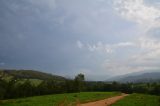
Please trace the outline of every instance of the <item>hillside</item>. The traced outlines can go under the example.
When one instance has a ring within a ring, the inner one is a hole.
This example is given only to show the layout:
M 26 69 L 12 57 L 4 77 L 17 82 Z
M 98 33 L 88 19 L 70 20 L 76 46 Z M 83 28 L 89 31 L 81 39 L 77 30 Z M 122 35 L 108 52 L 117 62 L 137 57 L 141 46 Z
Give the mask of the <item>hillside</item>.
M 17 78 L 18 79 L 33 79 L 46 80 L 51 79 L 59 81 L 63 81 L 66 79 L 63 77 L 59 76 L 46 73 L 38 71 L 30 70 L 7 70 L 3 69 L 5 70 L 0 70 L 0 78 L 3 79 Z
M 132 73 L 124 75 L 113 77 L 107 80 L 108 81 L 116 81 L 124 83 L 129 82 L 139 83 L 140 82 L 160 82 L 160 72 L 145 72 L 147 73 L 143 72 L 139 72 L 135 73 Z

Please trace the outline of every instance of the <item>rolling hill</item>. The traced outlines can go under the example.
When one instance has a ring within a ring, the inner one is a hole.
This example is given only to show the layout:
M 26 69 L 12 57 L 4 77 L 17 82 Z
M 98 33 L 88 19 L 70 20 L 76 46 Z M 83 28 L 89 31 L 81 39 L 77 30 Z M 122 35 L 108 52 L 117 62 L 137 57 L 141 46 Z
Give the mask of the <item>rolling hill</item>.
M 0 78 L 2 79 L 6 79 L 7 80 L 12 78 L 21 79 L 32 79 L 45 80 L 49 80 L 50 79 L 58 81 L 63 81 L 66 79 L 63 77 L 59 76 L 46 73 L 38 71 L 30 70 L 7 70 L 3 69 L 5 70 L 0 70 Z
M 141 72 L 131 73 L 129 74 L 117 76 L 107 79 L 107 81 L 115 81 L 123 83 L 130 82 L 136 83 L 143 82 L 160 82 L 160 72 L 146 72 L 145 71 Z

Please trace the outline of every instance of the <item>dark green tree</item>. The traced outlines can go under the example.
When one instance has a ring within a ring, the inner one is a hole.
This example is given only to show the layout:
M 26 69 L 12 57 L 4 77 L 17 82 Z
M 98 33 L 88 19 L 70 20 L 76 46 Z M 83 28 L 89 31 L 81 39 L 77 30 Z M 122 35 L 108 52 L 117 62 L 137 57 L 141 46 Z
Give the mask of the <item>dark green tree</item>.
M 7 92 L 6 89 L 8 85 L 8 83 L 6 81 L 2 80 L 0 80 L 0 99 L 4 99 Z
M 85 88 L 85 78 L 84 74 L 80 74 L 82 73 L 78 74 L 75 78 L 74 81 L 75 85 L 74 83 L 76 91 L 80 92 L 84 90 Z

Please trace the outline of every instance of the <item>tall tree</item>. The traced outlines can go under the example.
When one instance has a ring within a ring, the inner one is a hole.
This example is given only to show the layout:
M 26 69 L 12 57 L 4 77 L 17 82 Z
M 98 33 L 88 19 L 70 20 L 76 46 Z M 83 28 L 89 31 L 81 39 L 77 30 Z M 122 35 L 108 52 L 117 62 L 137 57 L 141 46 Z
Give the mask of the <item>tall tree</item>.
M 85 87 L 85 82 L 84 84 L 85 78 L 84 74 L 81 74 L 81 73 L 77 75 L 74 80 L 75 82 L 75 87 L 78 92 L 79 92 L 83 91 Z

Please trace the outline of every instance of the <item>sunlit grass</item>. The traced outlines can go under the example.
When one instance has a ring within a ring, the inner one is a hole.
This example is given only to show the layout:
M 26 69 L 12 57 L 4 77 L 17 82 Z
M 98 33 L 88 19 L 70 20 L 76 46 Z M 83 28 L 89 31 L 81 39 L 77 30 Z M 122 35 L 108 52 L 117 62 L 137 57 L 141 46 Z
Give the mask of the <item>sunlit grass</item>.
M 60 104 L 65 104 L 66 106 L 70 104 L 75 105 L 77 101 L 78 102 L 82 103 L 86 102 L 98 100 L 111 97 L 113 96 L 120 95 L 120 93 L 116 92 L 83 92 L 79 93 L 72 93 L 60 94 L 50 95 L 40 96 L 24 98 L 20 99 L 15 99 L 11 100 L 1 101 L 4 103 L 0 104 L 2 106 L 56 106 Z
M 160 106 L 160 96 L 149 95 L 141 94 L 132 94 L 119 101 L 113 105 L 111 106 Z

